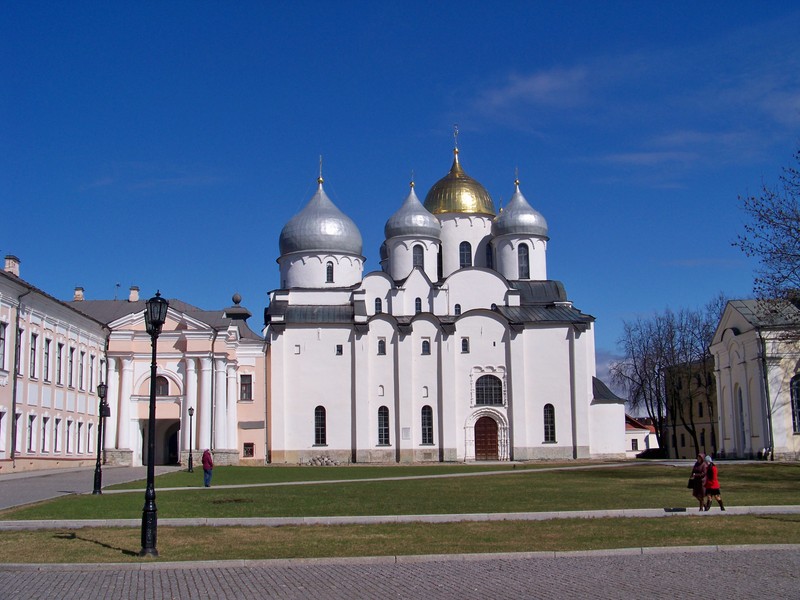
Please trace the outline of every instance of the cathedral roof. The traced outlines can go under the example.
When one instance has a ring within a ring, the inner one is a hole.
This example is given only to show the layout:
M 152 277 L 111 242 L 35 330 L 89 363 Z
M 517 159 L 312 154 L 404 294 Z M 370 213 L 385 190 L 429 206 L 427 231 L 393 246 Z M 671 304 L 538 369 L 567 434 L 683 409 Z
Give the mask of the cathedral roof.
M 360 232 L 354 222 L 335 206 L 324 191 L 321 176 L 318 180 L 319 186 L 317 191 L 305 207 L 284 226 L 280 234 L 279 243 L 281 255 L 297 252 L 324 252 L 343 253 L 360 255 L 362 251 L 362 238 Z
M 516 189 L 509 202 L 495 219 L 492 228 L 493 235 L 497 236 L 509 234 L 529 235 L 547 238 L 548 234 L 548 228 L 545 218 L 529 204 L 520 190 L 518 179 L 515 183 Z
M 426 209 L 419 200 L 415 192 L 413 181 L 410 191 L 406 199 L 399 209 L 389 218 L 385 225 L 385 235 L 387 239 L 398 236 L 433 237 L 440 239 L 441 225 L 438 219 Z
M 489 194 L 481 184 L 467 175 L 461 167 L 458 157 L 458 148 L 454 149 L 454 161 L 449 173 L 433 185 L 425 198 L 424 207 L 431 213 L 435 215 L 446 213 L 480 214 L 494 216 L 495 211 L 493 202 Z

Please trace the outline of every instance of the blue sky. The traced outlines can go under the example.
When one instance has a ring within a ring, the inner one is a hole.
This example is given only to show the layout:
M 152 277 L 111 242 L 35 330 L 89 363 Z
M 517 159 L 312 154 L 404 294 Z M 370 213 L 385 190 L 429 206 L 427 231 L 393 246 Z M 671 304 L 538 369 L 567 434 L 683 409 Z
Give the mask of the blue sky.
M 278 286 L 278 238 L 281 228 L 313 194 L 321 154 L 327 194 L 361 228 L 367 271 L 376 270 L 384 223 L 406 196 L 412 171 L 420 197 L 451 167 L 454 123 L 458 123 L 462 166 L 488 189 L 498 207 L 511 197 L 516 168 L 526 197 L 549 223 L 548 275 L 563 282 L 576 307 L 595 316 L 599 359 L 615 351 L 623 320 L 669 308 L 701 306 L 720 291 L 735 298 L 751 295 L 753 263 L 731 245 L 744 222 L 737 198 L 775 180 L 800 143 L 800 6 L 795 2 L 233 2 L 6 2 L 0 3 L 0 206 L 4 223 L 0 252 L 20 257 L 23 278 L 61 299 L 71 299 L 74 286 L 83 286 L 89 299 L 124 298 L 130 285 L 139 285 L 145 298 L 157 291 L 207 309 L 228 307 L 237 290 L 252 313 L 251 326 L 259 330 L 268 291 Z

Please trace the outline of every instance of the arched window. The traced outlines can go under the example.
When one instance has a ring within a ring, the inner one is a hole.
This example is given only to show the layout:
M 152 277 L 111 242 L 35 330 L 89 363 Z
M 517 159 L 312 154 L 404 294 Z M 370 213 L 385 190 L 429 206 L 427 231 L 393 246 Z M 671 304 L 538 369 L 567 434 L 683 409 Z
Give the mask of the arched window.
M 431 350 L 430 349 L 430 341 L 428 340 L 423 340 L 422 342 L 421 351 L 423 355 L 430 355 Z
M 412 267 L 418 267 L 424 270 L 424 250 L 422 245 L 418 244 L 413 246 L 412 253 Z
M 389 412 L 387 406 L 381 406 L 378 410 L 378 445 L 389 445 L 390 441 L 389 434 Z
M 460 316 L 462 311 L 461 306 L 460 304 L 455 304 L 454 309 L 454 315 L 456 316 Z
M 169 396 L 169 383 L 166 377 L 160 376 L 156 376 L 156 388 L 155 392 L 157 396 Z
M 498 377 L 491 375 L 483 375 L 476 382 L 476 405 L 503 405 L 502 392 L 502 382 Z
M 486 267 L 492 270 L 493 266 L 493 252 L 491 244 L 487 244 L 485 249 L 486 257 Z
M 421 408 L 421 444 L 433 444 L 433 412 L 431 406 L 426 405 Z
M 326 282 L 329 283 L 333 283 L 334 281 L 334 267 L 333 262 L 328 262 L 326 266 Z
M 527 244 L 520 244 L 518 248 L 518 267 L 519 279 L 529 279 L 530 277 L 529 249 Z
M 385 339 L 382 338 L 378 340 L 378 347 L 377 349 L 378 355 L 385 355 L 386 353 L 386 343 Z
M 316 445 L 326 445 L 326 409 L 322 406 L 316 406 L 314 413 L 315 432 L 314 443 Z
M 800 433 L 800 374 L 793 376 L 791 383 L 791 402 L 792 406 L 793 428 L 793 433 Z
M 382 312 L 382 301 L 380 298 L 376 298 L 375 301 L 375 313 L 377 314 L 381 314 Z
M 469 338 L 463 337 L 465 338 L 461 338 L 461 352 L 464 353 L 469 353 L 470 349 L 469 344 Z
M 415 313 L 417 313 L 417 314 L 422 312 L 422 302 L 421 298 L 417 297 L 415 300 Z
M 546 404 L 543 411 L 544 433 L 544 443 L 556 443 L 555 415 L 555 411 L 552 404 Z
M 465 241 L 460 244 L 459 249 L 459 254 L 460 268 L 472 267 L 472 252 L 470 243 Z

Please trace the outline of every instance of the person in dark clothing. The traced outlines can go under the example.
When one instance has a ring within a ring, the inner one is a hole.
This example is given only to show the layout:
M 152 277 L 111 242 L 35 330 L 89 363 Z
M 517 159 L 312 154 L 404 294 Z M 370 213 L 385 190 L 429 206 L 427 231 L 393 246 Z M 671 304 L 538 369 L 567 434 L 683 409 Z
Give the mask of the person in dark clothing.
M 705 456 L 701 453 L 697 455 L 696 463 L 693 466 L 691 475 L 692 489 L 692 494 L 699 502 L 699 510 L 704 511 L 706 488 L 707 463 L 705 461 Z
M 209 449 L 205 449 L 202 456 L 202 463 L 204 474 L 204 487 L 210 487 L 211 483 L 212 474 L 213 466 L 213 459 Z
M 718 478 L 718 470 L 711 457 L 706 455 L 705 460 L 707 467 L 705 489 L 706 498 L 705 505 L 705 511 L 711 510 L 710 509 L 712 499 L 716 500 L 721 510 L 725 512 L 725 508 L 721 496 L 720 486 Z

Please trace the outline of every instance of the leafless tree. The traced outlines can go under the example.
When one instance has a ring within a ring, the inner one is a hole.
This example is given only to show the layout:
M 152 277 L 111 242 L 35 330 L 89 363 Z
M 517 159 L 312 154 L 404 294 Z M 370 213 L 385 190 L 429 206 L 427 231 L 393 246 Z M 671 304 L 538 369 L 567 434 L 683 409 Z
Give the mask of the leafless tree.
M 795 166 L 783 168 L 778 184 L 773 187 L 763 183 L 760 195 L 739 197 L 743 208 L 750 221 L 744 225 L 744 235 L 739 235 L 733 244 L 738 247 L 748 256 L 757 258 L 759 264 L 754 283 L 754 291 L 757 298 L 766 301 L 787 300 L 796 304 L 800 299 L 800 149 L 794 155 Z
M 655 426 L 659 447 L 667 449 L 669 440 L 663 439 L 668 426 L 683 425 L 692 438 L 693 444 L 699 450 L 701 446 L 698 439 L 692 400 L 695 396 L 702 397 L 713 422 L 713 392 L 715 385 L 709 345 L 726 303 L 725 299 L 721 294 L 702 309 L 684 309 L 674 312 L 668 309 L 651 317 L 623 323 L 623 334 L 619 341 L 623 358 L 610 366 L 612 381 L 627 391 L 629 404 L 632 410 L 644 410 Z M 712 430 L 712 446 L 716 445 Z

